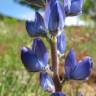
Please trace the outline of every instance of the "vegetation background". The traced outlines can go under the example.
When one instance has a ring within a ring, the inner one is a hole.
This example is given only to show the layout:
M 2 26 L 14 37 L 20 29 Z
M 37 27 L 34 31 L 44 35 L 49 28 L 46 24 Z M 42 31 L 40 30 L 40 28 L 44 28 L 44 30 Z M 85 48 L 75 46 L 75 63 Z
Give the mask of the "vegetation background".
M 1 15 L 0 18 L 0 96 L 48 96 L 48 94 L 42 90 L 42 89 L 39 85 L 39 75 L 35 73 L 28 73 L 25 69 L 21 62 L 20 57 L 20 48 L 25 45 L 31 45 L 32 41 L 32 39 L 30 39 L 26 31 L 25 26 L 25 22 L 23 21 L 17 20 L 13 18 L 7 17 Z M 95 25 L 96 19 L 96 4 L 95 0 L 85 0 L 84 11 L 83 10 L 84 15 L 81 18 L 87 22 L 87 20 L 93 20 L 94 22 L 94 27 L 91 27 L 91 25 L 85 26 L 71 26 L 69 27 L 65 26 L 65 31 L 67 42 L 66 55 L 71 47 L 72 47 L 75 49 L 77 57 L 78 60 L 82 58 L 84 57 L 82 56 L 91 55 L 94 61 L 94 68 L 92 73 L 90 76 L 88 81 L 87 82 L 83 81 L 67 81 L 64 86 L 63 89 L 63 90 L 67 95 L 65 96 L 77 96 L 77 94 L 81 92 L 85 95 L 83 96 L 96 96 L 96 53 L 96 29 Z M 45 39 L 46 46 L 50 49 L 48 44 Z M 33 7 L 31 4 L 30 6 L 33 8 Z M 38 7 L 36 6 L 35 6 L 36 8 Z

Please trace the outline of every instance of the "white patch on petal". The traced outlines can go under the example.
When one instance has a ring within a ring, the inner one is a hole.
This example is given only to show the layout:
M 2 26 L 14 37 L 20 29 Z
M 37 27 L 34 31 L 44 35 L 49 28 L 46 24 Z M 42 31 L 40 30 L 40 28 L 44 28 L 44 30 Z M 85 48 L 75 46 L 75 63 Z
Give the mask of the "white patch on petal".
M 55 88 L 49 80 L 50 79 L 46 79 L 46 83 L 44 85 L 45 88 L 47 86 L 48 87 L 47 90 L 49 90 L 49 88 L 51 92 L 52 90 L 52 93 L 55 89 Z M 46 86 L 46 84 L 47 84 L 47 85 Z
M 20 50 L 22 50 L 26 52 L 29 50 L 25 47 L 24 47 Z

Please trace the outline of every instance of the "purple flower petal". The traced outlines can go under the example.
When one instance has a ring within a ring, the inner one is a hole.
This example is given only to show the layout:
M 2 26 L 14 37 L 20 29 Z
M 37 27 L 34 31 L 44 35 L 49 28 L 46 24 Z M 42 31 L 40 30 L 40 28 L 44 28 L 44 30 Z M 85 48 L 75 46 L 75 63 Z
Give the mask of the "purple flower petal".
M 52 93 L 51 96 L 65 96 L 65 94 L 61 92 L 55 92 L 57 93 Z
M 74 53 L 75 55 L 74 50 L 72 52 L 72 48 L 68 55 L 65 61 L 65 73 L 66 77 L 70 79 L 81 80 L 85 80 L 89 75 L 91 71 L 93 64 L 92 59 L 90 57 L 86 57 L 82 60 L 78 62 L 77 62 Z
M 78 64 L 77 64 L 75 69 L 73 73 L 73 77 L 74 79 L 83 80 L 87 78 L 89 76 L 92 69 L 93 63 L 91 58 L 89 57 L 85 57 L 84 59 L 78 62 Z
M 40 38 L 37 38 L 33 40 L 32 48 L 32 52 L 36 54 L 37 57 L 40 62 L 46 65 L 48 64 L 48 51 L 46 47 Z
M 37 12 L 36 11 L 36 15 L 34 23 L 33 21 L 26 21 L 26 28 L 29 35 L 29 36 L 33 37 L 31 36 L 45 36 L 46 32 L 45 31 L 45 27 L 43 19 L 41 15 Z
M 64 0 L 64 7 L 68 6 L 70 9 L 71 4 L 71 0 Z
M 57 48 L 61 54 L 63 54 L 65 50 L 66 46 L 66 44 L 65 33 L 63 31 L 57 38 Z
M 65 11 L 67 16 L 75 16 L 81 13 L 82 11 L 83 4 L 83 0 L 68 0 L 67 3 L 68 4 L 64 4 L 67 5 L 65 7 Z M 65 1 L 66 1 L 67 0 L 65 0 Z M 70 2 L 68 2 L 68 1 L 69 1 Z
M 40 75 L 40 84 L 42 88 L 46 91 L 50 92 L 54 92 L 55 90 L 54 84 L 52 78 L 53 77 L 50 77 L 47 73 L 43 72 L 41 72 Z
M 40 39 L 35 39 L 33 42 L 33 48 L 31 49 L 24 47 L 22 48 L 21 53 L 21 58 L 22 62 L 28 71 L 35 72 L 41 71 L 44 70 L 45 66 L 46 68 L 48 64 L 48 53 L 46 48 L 43 43 Z M 35 44 L 35 42 L 36 43 L 36 47 Z M 37 44 L 36 42 L 37 41 Z
M 73 49 L 70 49 L 69 53 L 65 60 L 65 65 L 64 66 L 66 74 L 67 77 L 70 78 L 71 78 L 73 74 L 72 73 L 74 70 L 76 66 L 77 61 L 76 60 L 75 53 Z
M 82 12 L 83 0 L 73 0 L 71 1 L 70 14 L 77 16 L 75 15 L 77 15 L 81 13 Z
M 71 4 L 71 0 L 64 0 L 64 4 L 65 12 L 68 11 L 67 14 L 69 12 Z
M 51 33 L 55 31 L 56 33 L 58 29 L 63 29 L 64 25 L 65 16 L 64 12 L 64 8 L 60 1 L 58 0 L 51 0 L 48 4 L 47 8 L 46 6 L 45 17 L 45 24 L 47 28 L 48 28 Z

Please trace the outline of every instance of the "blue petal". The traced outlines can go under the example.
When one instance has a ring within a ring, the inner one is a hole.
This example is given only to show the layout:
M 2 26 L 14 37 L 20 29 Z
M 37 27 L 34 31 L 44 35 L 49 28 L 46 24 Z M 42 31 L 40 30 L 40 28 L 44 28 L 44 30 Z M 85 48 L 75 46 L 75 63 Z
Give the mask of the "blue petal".
M 23 47 L 21 51 L 21 58 L 22 62 L 27 70 L 31 72 L 38 72 L 43 70 L 46 66 L 46 64 L 43 64 L 43 63 L 39 61 L 38 56 L 37 58 L 36 54 L 33 53 L 31 49 L 24 47 Z
M 57 93 L 52 93 L 51 96 L 65 96 L 65 94 L 61 92 L 55 92 Z
M 35 40 L 34 38 L 32 49 L 26 48 L 27 47 L 22 48 L 21 53 L 21 58 L 22 62 L 28 71 L 33 71 L 31 72 L 37 71 L 35 72 L 42 71 L 48 64 L 48 51 L 44 44 L 43 44 L 42 40 L 39 39 L 41 38 L 36 38 Z
M 73 79 L 82 80 L 84 80 L 89 76 L 92 69 L 93 63 L 91 58 L 89 57 L 85 57 L 84 59 L 77 64 L 75 69 L 74 70 L 73 75 Z
M 46 67 L 48 63 L 48 51 L 46 47 L 40 38 L 37 38 L 33 40 L 32 49 L 32 53 L 33 51 L 34 55 L 35 53 L 40 63 L 43 63 Z
M 57 48 L 61 54 L 63 54 L 65 50 L 66 46 L 66 44 L 65 33 L 63 31 L 57 38 Z
M 71 4 L 71 0 L 64 0 L 64 4 L 65 12 L 67 12 L 68 13 L 70 9 Z
M 93 63 L 91 57 L 86 57 L 82 60 L 78 62 L 76 61 L 75 54 L 73 50 L 74 49 L 71 49 L 65 61 L 65 74 L 68 79 L 81 80 L 85 80 L 89 75 L 93 66 Z
M 38 29 L 39 30 L 43 30 L 44 31 L 45 26 L 43 18 L 37 11 L 36 14 L 36 19 L 35 17 L 36 26 Z
M 81 13 L 82 12 L 83 0 L 72 0 L 70 9 L 70 13 L 74 15 L 77 15 Z
M 52 79 L 47 73 L 41 72 L 40 75 L 40 84 L 42 88 L 46 91 L 54 92 L 55 90 L 54 84 Z
M 31 36 L 44 36 L 46 34 L 45 29 L 45 27 L 43 19 L 41 15 L 37 12 L 36 11 L 36 15 L 34 23 L 33 21 L 26 21 L 26 28 L 29 35 L 29 36 L 33 37 Z
M 64 64 L 65 72 L 66 77 L 70 79 L 72 77 L 73 73 L 72 73 L 74 70 L 76 66 L 76 62 L 78 62 L 76 60 L 75 53 L 73 49 L 71 49 L 68 55 L 65 60 L 65 66 Z
M 57 3 L 58 10 L 59 16 L 59 24 L 58 28 L 61 29 L 65 28 L 64 27 L 65 21 L 65 16 L 66 18 L 65 13 L 64 6 L 61 4 L 59 3 L 61 2 Z
M 59 16 L 57 4 L 58 3 L 54 2 L 56 3 L 51 6 L 50 7 L 51 12 L 50 13 L 49 18 L 48 27 L 49 31 L 53 31 L 51 32 L 56 31 L 57 31 L 59 24 Z M 54 0 L 54 1 L 55 1 L 56 0 Z
M 66 11 L 67 15 L 71 16 L 75 16 L 81 13 L 82 11 L 83 4 L 83 0 L 71 0 L 71 5 L 69 10 L 66 10 L 67 8 L 65 9 Z M 69 3 L 69 5 L 70 5 L 70 4 Z
M 45 14 L 44 18 L 44 22 L 47 30 L 48 28 L 49 18 L 51 10 L 50 11 L 49 1 L 47 6 L 46 4 Z
M 63 29 L 64 25 L 65 16 L 64 12 L 64 8 L 60 1 L 58 0 L 51 0 L 48 4 L 47 8 L 46 6 L 45 17 L 45 23 L 47 27 L 48 25 L 47 29 L 48 28 L 50 32 L 55 32 L 53 31 L 57 32 L 58 28 L 61 29 Z

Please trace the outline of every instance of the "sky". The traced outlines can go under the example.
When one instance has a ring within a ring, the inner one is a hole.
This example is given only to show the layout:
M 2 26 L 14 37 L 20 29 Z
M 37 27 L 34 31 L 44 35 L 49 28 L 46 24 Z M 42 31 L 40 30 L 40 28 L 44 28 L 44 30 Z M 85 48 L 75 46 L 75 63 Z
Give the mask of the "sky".
M 24 18 L 24 20 L 29 19 L 29 20 L 32 19 L 33 20 L 35 16 L 35 14 L 34 9 L 33 11 L 30 7 L 18 4 L 19 3 L 14 2 L 14 0 L 0 0 L 0 14 L 11 17 L 23 20 Z
M 11 17 L 21 20 L 34 20 L 35 16 L 35 11 L 29 7 L 24 5 L 20 5 L 19 3 L 14 2 L 14 0 L 0 0 L 0 14 L 2 14 L 2 15 Z M 67 19 L 66 17 L 65 24 L 66 25 L 68 26 L 75 25 L 73 26 L 78 25 L 84 25 L 84 22 L 80 20 L 79 21 L 79 17 L 68 17 Z

